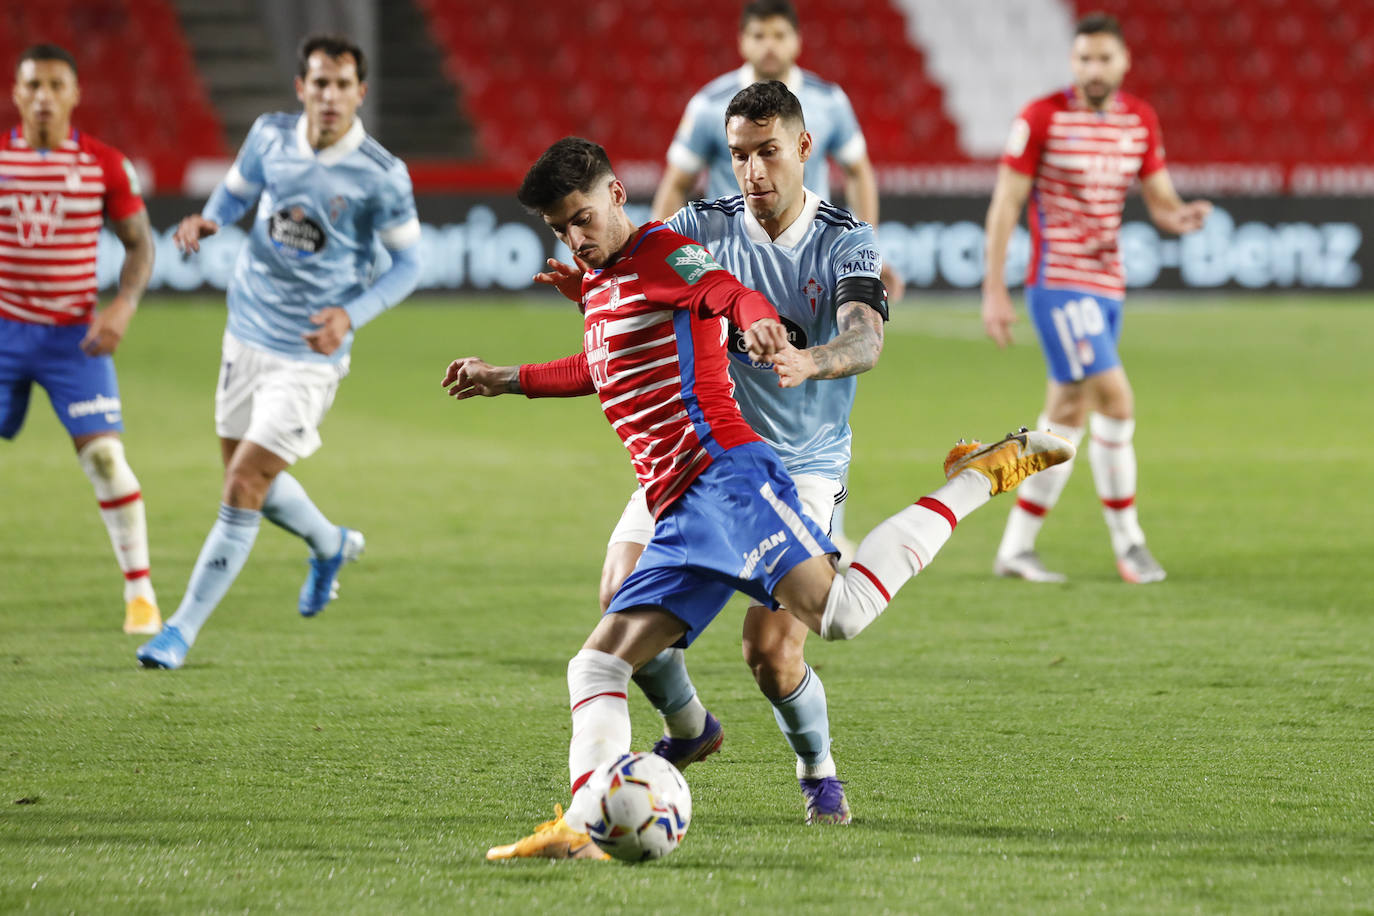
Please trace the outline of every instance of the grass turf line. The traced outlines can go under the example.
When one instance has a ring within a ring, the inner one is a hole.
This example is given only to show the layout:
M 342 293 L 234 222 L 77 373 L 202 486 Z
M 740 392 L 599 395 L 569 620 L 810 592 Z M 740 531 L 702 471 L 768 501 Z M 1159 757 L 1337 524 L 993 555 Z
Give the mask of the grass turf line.
M 306 552 L 297 540 L 266 524 L 247 567 L 179 673 L 137 671 L 121 622 L 120 585 L 91 491 L 44 399 L 36 395 L 21 438 L 0 448 L 5 523 L 0 534 L 0 910 L 530 911 L 610 912 L 682 901 L 701 911 L 748 907 L 752 912 L 1108 911 L 1368 912 L 1374 899 L 1374 743 L 1370 736 L 1374 635 L 1369 596 L 1374 520 L 1364 486 L 1374 466 L 1366 393 L 1374 312 L 1364 301 L 1257 299 L 1128 307 L 1123 353 L 1137 392 L 1141 519 L 1171 579 L 1159 586 L 1130 588 L 1117 581 L 1087 467 L 1080 467 L 1040 538 L 1045 561 L 1071 575 L 1066 587 L 1035 587 L 990 578 L 990 559 L 1011 501 L 1002 498 L 966 521 L 934 566 L 905 588 L 883 620 L 853 643 L 807 647 L 830 695 L 834 749 L 857 819 L 851 829 L 805 829 L 789 753 L 739 657 L 740 603 L 730 606 L 689 654 L 695 684 L 727 728 L 724 752 L 689 770 L 696 819 L 680 852 L 652 866 L 483 862 L 485 847 L 524 835 L 566 795 L 566 662 L 594 622 L 596 583 L 605 539 L 633 485 L 626 458 L 592 401 L 447 401 L 437 384 L 449 358 L 476 353 L 498 362 L 560 357 L 580 345 L 580 321 L 572 309 L 511 300 L 450 308 L 407 305 L 366 328 L 323 434 L 325 447 L 295 472 L 330 517 L 367 532 L 369 554 L 344 572 L 342 597 L 315 621 L 294 613 Z M 980 340 L 973 310 L 907 304 L 897 310 L 880 367 L 860 382 L 848 528 L 852 536 L 940 482 L 939 460 L 958 436 L 992 437 L 1035 417 L 1043 397 L 1041 360 L 1024 321 L 1008 353 Z M 199 301 L 145 306 L 118 356 L 130 458 L 147 498 L 155 581 L 165 613 L 173 610 L 217 505 L 220 473 L 211 415 L 223 307 Z M 658 726 L 646 702 L 632 700 L 636 747 L 651 744 Z

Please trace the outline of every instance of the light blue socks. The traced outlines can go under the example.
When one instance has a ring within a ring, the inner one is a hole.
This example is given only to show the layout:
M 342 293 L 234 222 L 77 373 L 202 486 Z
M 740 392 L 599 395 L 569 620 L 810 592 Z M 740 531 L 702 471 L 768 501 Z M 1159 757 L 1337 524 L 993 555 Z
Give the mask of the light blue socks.
M 332 558 L 339 552 L 342 537 L 339 527 L 333 524 L 312 502 L 302 485 L 288 473 L 284 471 L 277 475 L 267 493 L 261 513 L 271 522 L 305 540 L 317 557 L 324 559 Z
M 830 753 L 830 738 L 826 695 L 820 677 L 807 665 L 801 684 L 787 697 L 773 702 L 775 718 L 780 729 L 797 756 L 797 774 L 799 778 L 819 778 L 835 775 L 835 766 Z
M 699 700 L 686 668 L 684 649 L 669 648 L 664 650 L 639 669 L 633 676 L 633 680 L 663 717 L 668 736 L 678 738 L 694 738 L 700 735 L 705 727 L 706 711 Z
M 258 533 L 262 513 L 257 510 L 234 508 L 221 504 L 217 520 L 204 543 L 178 610 L 167 622 L 179 630 L 188 646 L 193 643 L 200 629 L 222 599 L 244 565 Z

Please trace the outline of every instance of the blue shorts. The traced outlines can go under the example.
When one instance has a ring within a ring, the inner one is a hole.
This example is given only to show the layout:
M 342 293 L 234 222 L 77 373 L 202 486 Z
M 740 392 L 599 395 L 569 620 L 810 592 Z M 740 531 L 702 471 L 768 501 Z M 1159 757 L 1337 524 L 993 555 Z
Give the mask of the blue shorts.
M 1076 290 L 1047 289 L 1039 286 L 1027 286 L 1026 291 L 1027 308 L 1039 336 L 1050 377 L 1059 383 L 1071 383 L 1122 365 L 1116 348 L 1121 332 L 1123 300 Z
M 761 441 L 724 451 L 657 520 L 652 537 L 635 567 L 615 595 L 606 613 L 653 607 L 665 610 L 685 623 L 688 630 L 677 646 L 687 647 L 716 616 L 736 591 L 744 592 L 766 606 L 777 607 L 771 595 L 784 575 L 811 557 L 838 552 L 827 536 L 805 513 L 795 487 L 775 452 Z
M 93 433 L 123 430 L 119 393 L 113 360 L 110 356 L 90 357 L 80 349 L 80 344 L 89 329 L 88 325 L 49 326 L 19 322 L 0 317 L 0 437 L 11 439 L 18 433 L 26 417 L 32 385 L 36 383 L 45 390 L 59 419 L 73 438 Z

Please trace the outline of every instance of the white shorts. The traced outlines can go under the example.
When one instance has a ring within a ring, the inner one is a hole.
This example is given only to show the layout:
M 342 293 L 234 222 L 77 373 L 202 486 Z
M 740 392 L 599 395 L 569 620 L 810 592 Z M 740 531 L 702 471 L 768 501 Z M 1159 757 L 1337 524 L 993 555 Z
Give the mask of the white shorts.
M 831 528 L 832 517 L 836 506 L 845 498 L 846 493 L 842 481 L 814 474 L 793 475 L 794 481 L 805 513 L 829 535 Z M 640 487 L 634 491 L 608 541 L 608 546 L 620 543 L 648 544 L 655 528 L 655 521 L 647 506 L 644 488 Z
M 339 383 L 348 373 L 348 356 L 338 363 L 321 363 L 292 359 L 255 348 L 226 333 L 223 340 L 221 369 L 216 390 L 215 411 L 216 432 L 222 438 L 250 441 L 267 449 L 291 464 L 314 453 L 322 445 L 318 429 L 333 402 Z

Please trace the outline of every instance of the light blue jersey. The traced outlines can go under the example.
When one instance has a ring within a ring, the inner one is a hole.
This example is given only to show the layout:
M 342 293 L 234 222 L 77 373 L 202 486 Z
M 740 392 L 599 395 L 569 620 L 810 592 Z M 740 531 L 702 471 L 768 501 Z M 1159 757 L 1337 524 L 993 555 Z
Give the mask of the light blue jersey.
M 797 220 L 773 241 L 746 207 L 741 196 L 690 203 L 669 220 L 668 227 L 699 242 L 742 283 L 764 294 L 774 304 L 794 346 L 800 349 L 830 342 L 838 333 L 836 286 L 844 277 L 879 277 L 882 263 L 873 229 L 807 191 L 803 209 Z M 729 350 L 736 397 L 745 420 L 777 450 L 789 472 L 842 479 L 850 460 L 851 431 L 848 422 L 857 386 L 857 377 L 807 381 L 794 388 L 781 388 L 771 366 L 752 362 L 744 351 L 741 334 L 732 327 Z
M 228 289 L 228 332 L 249 345 L 297 359 L 336 362 L 349 355 L 353 332 L 330 357 L 311 351 L 301 336 L 316 329 L 308 317 L 328 306 L 344 307 L 350 314 L 354 331 L 414 289 L 413 276 L 407 286 L 393 275 L 373 287 L 380 245 L 395 253 L 407 251 L 417 244 L 421 234 L 406 165 L 366 134 L 359 120 L 336 142 L 316 152 L 308 143 L 304 114 L 263 114 L 253 125 L 230 171 L 202 214 L 221 223 L 237 219 L 256 198 L 259 203 L 248 243 L 240 253 Z
M 691 98 L 668 151 L 668 163 L 692 175 L 709 168 L 707 199 L 723 198 L 739 193 L 725 136 L 725 112 L 732 98 L 754 81 L 752 69 L 747 63 L 741 69 L 727 73 L 710 82 Z M 794 66 L 784 83 L 800 99 L 807 130 L 811 133 L 814 146 L 812 155 L 805 165 L 803 183 L 823 200 L 830 199 L 828 158 L 846 166 L 856 163 L 866 155 L 866 144 L 848 97 L 838 85 L 823 80 L 813 73 Z

